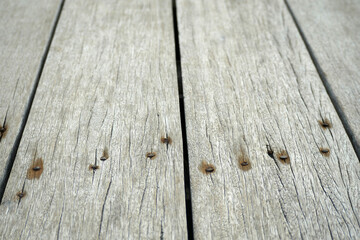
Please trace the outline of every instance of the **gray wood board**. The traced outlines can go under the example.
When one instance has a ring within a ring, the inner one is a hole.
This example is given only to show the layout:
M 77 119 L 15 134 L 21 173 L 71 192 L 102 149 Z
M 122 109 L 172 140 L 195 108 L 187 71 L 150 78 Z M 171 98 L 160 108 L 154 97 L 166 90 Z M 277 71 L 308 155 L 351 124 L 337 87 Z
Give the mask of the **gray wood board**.
M 359 219 L 360 208 L 359 187 L 360 166 L 353 147 L 321 81 L 298 31 L 284 2 L 280 0 L 216 1 L 181 0 L 177 2 L 184 95 L 189 154 L 194 233 L 196 239 L 271 239 L 278 238 L 343 239 L 360 237 Z M 274 153 L 272 157 L 268 155 L 266 145 L 270 145 Z M 328 126 L 322 127 L 318 121 L 330 122 Z M 330 153 L 321 153 L 320 148 L 328 148 Z
M 360 157 L 360 57 L 359 51 L 360 47 L 360 1 L 356 0 L 340 0 L 298 1 L 288 0 L 289 5 L 296 18 L 299 25 L 322 71 L 329 90 L 338 105 L 346 125 L 350 131 L 350 136 L 353 140 L 356 152 Z
M 0 131 L 0 183 L 2 183 L 6 174 L 9 158 L 15 142 L 20 130 L 21 125 L 31 92 L 37 76 L 43 55 L 47 46 L 55 18 L 61 2 L 60 0 L 53 1 L 41 0 L 37 1 L 33 0 L 23 1 L 4 0 L 0 2 L 0 106 L 0 129 L 5 126 L 6 132 Z
M 100 1 L 78 0 L 66 1 L 44 69 L 4 196 L 0 210 L 0 236 L 4 239 L 143 239 L 187 239 L 182 139 L 178 97 L 171 1 L 162 0 L 132 1 L 120 1 L 112 0 Z M 161 143 L 161 137 L 171 137 L 172 144 Z M 150 158 L 145 155 L 155 151 L 157 156 Z

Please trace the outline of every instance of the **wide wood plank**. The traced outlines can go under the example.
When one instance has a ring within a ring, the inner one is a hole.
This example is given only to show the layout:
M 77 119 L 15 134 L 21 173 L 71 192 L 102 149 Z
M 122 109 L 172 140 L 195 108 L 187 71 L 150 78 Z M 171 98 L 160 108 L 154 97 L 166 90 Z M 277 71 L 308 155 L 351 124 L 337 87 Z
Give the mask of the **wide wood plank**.
M 75 0 L 66 1 L 48 57 L 4 196 L 0 210 L 0 235 L 2 239 L 187 239 L 182 141 L 179 109 L 171 1 L 162 0 L 130 1 L 105 0 L 101 1 Z
M 280 238 L 307 239 L 355 239 L 360 237 L 359 219 L 360 215 L 359 180 L 360 170 L 359 161 L 342 124 L 329 98 L 283 0 L 207 1 L 183 0 L 177 2 L 181 55 L 189 155 L 192 201 L 195 239 L 276 239 Z
M 302 31 L 323 74 L 329 90 L 338 105 L 346 125 L 349 129 L 349 134 L 353 141 L 358 156 L 360 156 L 360 57 L 359 53 L 360 45 L 360 1 L 356 0 L 328 0 L 310 1 L 312 0 L 300 1 L 288 0 L 288 3 Z
M 13 147 L 20 130 L 31 92 L 36 81 L 37 76 L 45 51 L 61 0 L 47 1 L 49 0 L 21 0 L 17 1 L 9 0 L 2 0 L 0 3 L 0 164 L 1 168 L 0 173 L 0 183 L 2 185 L 7 172 L 7 167 Z

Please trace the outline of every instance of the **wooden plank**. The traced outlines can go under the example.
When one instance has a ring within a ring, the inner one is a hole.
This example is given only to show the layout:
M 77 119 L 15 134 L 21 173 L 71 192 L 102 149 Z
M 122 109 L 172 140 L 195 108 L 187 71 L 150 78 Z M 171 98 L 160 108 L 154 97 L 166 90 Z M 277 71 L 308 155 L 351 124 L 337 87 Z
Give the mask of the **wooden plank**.
M 206 1 L 184 0 L 178 2 L 179 30 L 189 155 L 194 231 L 195 239 L 276 239 L 280 238 L 343 239 L 360 237 L 359 220 L 360 216 L 359 185 L 360 166 L 351 143 L 318 75 L 286 6 L 282 0 L 267 1 L 263 0 L 234 1 L 230 0 L 220 1 L 212 0 Z M 321 127 L 318 121 L 332 123 Z M 327 148 L 330 152 L 321 153 L 320 148 Z
M 0 183 L 2 184 L 7 173 L 7 165 L 9 164 L 11 152 L 21 127 L 24 113 L 26 109 L 33 86 L 36 81 L 37 76 L 46 47 L 47 46 L 55 17 L 61 2 L 61 0 L 52 1 L 42 0 L 37 1 L 33 0 L 22 0 L 18 1 L 4 0 L 0 2 L 0 104 Z
M 360 42 L 360 1 L 354 0 L 348 0 L 342 1 L 338 0 L 302 1 L 298 1 L 288 0 L 289 4 L 306 39 L 311 48 L 312 52 L 320 67 L 330 93 L 334 98 L 347 127 L 351 137 L 358 156 L 360 156 L 360 117 L 360 60 L 359 56 Z
M 183 239 L 187 238 L 181 126 L 180 121 L 171 2 L 162 0 L 132 1 L 105 0 L 101 1 L 78 0 L 65 3 L 31 111 L 5 193 L 1 207 L 0 236 L 10 239 L 138 239 Z M 172 143 L 167 144 L 160 141 L 166 134 L 172 139 Z M 42 163 L 44 168 L 40 177 L 38 170 Z M 149 156 L 149 152 L 156 152 L 156 156 Z

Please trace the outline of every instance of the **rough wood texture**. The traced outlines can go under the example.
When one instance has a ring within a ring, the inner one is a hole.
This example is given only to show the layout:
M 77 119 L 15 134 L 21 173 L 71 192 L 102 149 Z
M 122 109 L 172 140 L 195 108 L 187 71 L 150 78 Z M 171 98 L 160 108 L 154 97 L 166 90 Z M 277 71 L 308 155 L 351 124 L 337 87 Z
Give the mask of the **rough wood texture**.
M 59 0 L 50 1 L 46 0 L 21 0 L 17 1 L 9 0 L 4 0 L 0 2 L 0 164 L 1 168 L 0 173 L 0 183 L 3 182 L 6 169 L 14 143 L 19 132 L 24 113 L 28 103 L 29 97 L 36 79 L 39 68 L 48 42 L 55 17 L 61 1 Z M 4 134 L 1 129 L 5 125 Z
M 284 2 L 280 0 L 216 1 L 178 0 L 179 30 L 190 168 L 192 201 L 195 238 L 200 239 L 271 239 L 282 238 L 343 239 L 360 237 L 359 219 L 360 215 L 359 181 L 360 169 L 359 162 L 338 116 L 335 111 Z M 318 120 L 331 121 L 332 128 L 321 127 Z M 213 163 L 215 171 L 206 172 L 203 168 Z M 270 145 L 274 153 L 268 155 L 266 145 Z M 329 148 L 330 152 L 321 153 L 319 148 Z
M 132 1 L 105 0 L 101 1 L 77 0 L 66 2 L 62 13 L 18 152 L 0 210 L 0 235 L 2 239 L 155 239 L 186 239 L 187 235 L 183 172 L 183 157 L 172 22 L 171 2 L 162 0 Z M 168 145 L 160 140 L 168 134 L 173 142 Z M 43 170 L 41 176 L 30 171 L 40 171 L 35 167 L 42 164 Z M 147 152 L 157 152 L 155 157 L 146 157 Z
M 336 100 L 341 110 L 341 113 L 352 134 L 351 134 L 358 156 L 360 156 L 360 57 L 359 53 L 360 45 L 360 1 L 356 0 L 325 0 L 313 1 L 309 0 L 303 1 L 287 0 L 293 12 L 302 31 L 311 47 L 312 51 L 324 74 L 330 92 Z

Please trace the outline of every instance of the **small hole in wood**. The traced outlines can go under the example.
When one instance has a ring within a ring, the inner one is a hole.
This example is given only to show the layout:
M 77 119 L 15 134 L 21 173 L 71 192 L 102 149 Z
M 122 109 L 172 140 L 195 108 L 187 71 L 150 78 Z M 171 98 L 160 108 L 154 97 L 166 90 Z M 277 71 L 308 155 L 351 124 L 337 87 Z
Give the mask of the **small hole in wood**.
M 43 162 L 42 158 L 37 158 L 31 165 L 28 169 L 27 174 L 27 179 L 35 179 L 33 178 L 39 179 L 43 171 Z
M 4 127 L 0 127 L 0 134 L 3 134 L 6 130 L 6 128 Z
M 203 173 L 207 175 L 215 172 L 216 170 L 215 166 L 212 164 L 205 162 L 207 161 L 202 161 L 200 165 L 199 166 L 199 170 Z
M 290 158 L 286 150 L 284 150 L 280 151 L 278 154 L 277 152 L 277 156 L 280 161 L 280 162 L 285 163 L 290 163 Z
M 151 160 L 156 158 L 156 153 L 154 152 L 148 152 L 147 154 L 146 152 L 146 157 L 151 159 Z
M 267 154 L 272 158 L 274 158 L 274 154 L 273 156 L 274 152 L 270 145 L 266 145 L 267 149 Z
M 332 127 L 332 125 L 330 121 L 326 118 L 322 120 L 320 120 L 318 121 L 320 125 L 323 129 L 327 129 Z

